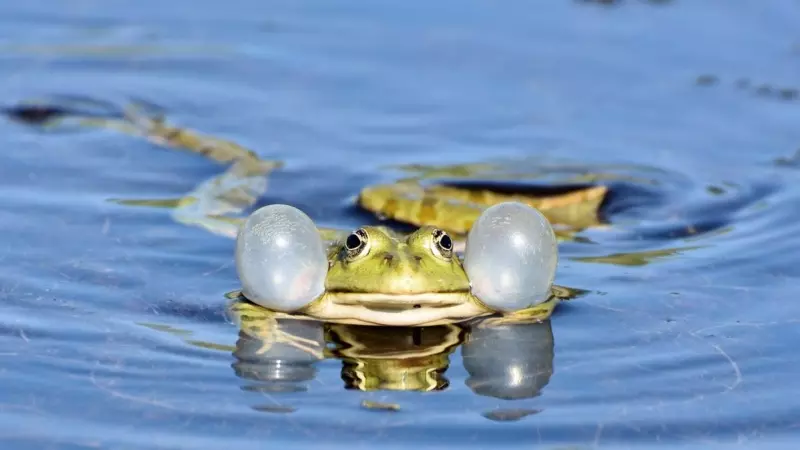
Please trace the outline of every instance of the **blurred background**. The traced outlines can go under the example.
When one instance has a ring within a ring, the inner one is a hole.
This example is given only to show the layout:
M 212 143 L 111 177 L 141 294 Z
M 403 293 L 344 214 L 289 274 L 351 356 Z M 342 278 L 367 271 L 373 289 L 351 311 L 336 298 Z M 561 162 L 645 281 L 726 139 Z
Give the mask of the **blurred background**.
M 51 0 L 0 4 L 0 75 L 5 115 L 0 124 L 0 359 L 0 438 L 3 448 L 371 448 L 488 448 L 797 448 L 800 438 L 800 378 L 795 345 L 800 338 L 797 255 L 800 250 L 800 30 L 800 2 L 637 0 L 519 2 L 186 1 Z M 322 226 L 349 229 L 385 218 L 355 205 L 362 188 L 399 181 L 496 183 L 507 190 L 607 187 L 595 224 L 572 228 L 561 243 L 556 283 L 580 293 L 543 324 L 498 330 L 434 328 L 421 341 L 412 331 L 301 327 L 289 331 L 330 350 L 324 358 L 291 346 L 270 346 L 242 331 L 226 309 L 226 293 L 238 288 L 230 237 L 177 220 L 231 207 L 221 195 L 183 210 L 177 200 L 189 193 L 208 194 L 206 180 L 228 180 L 230 163 L 198 154 L 195 138 L 251 153 L 271 166 L 255 182 L 246 210 L 269 203 L 295 204 Z M 187 130 L 183 141 L 157 127 L 161 122 Z

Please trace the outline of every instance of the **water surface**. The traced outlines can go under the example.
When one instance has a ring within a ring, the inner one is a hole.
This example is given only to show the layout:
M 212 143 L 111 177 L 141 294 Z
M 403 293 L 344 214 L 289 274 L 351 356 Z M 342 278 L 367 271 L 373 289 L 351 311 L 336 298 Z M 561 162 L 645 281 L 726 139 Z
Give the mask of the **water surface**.
M 792 1 L 714 1 L 522 2 L 202 2 L 70 1 L 0 5 L 0 71 L 6 104 L 50 94 L 84 95 L 120 104 L 136 97 L 161 105 L 173 122 L 235 141 L 286 165 L 272 175 L 263 203 L 282 202 L 300 206 L 321 224 L 346 228 L 376 220 L 351 206 L 360 187 L 408 175 L 397 164 L 443 165 L 497 162 L 509 171 L 530 172 L 544 167 L 627 175 L 628 181 L 614 181 L 606 211 L 611 226 L 584 231 L 579 241 L 562 244 L 557 283 L 587 291 L 540 326 L 480 335 L 467 347 L 457 343 L 434 363 L 446 365 L 442 390 L 430 392 L 349 389 L 347 357 L 299 365 L 296 382 L 270 382 L 269 361 L 257 358 L 225 313 L 225 293 L 238 287 L 233 264 L 233 241 L 173 222 L 165 209 L 120 205 L 110 199 L 177 198 L 223 169 L 198 155 L 162 149 L 141 139 L 101 130 L 46 133 L 8 121 L 1 122 L 0 222 L 6 234 L 0 248 L 1 331 L 0 439 L 11 448 L 242 448 L 385 447 L 640 448 L 795 448 L 800 442 L 800 378 L 795 345 L 800 339 L 800 307 L 797 302 L 800 245 L 798 163 L 791 157 L 799 147 L 800 5 Z M 400 411 L 364 408 L 364 400 L 400 406 Z M 509 376 L 521 389 L 502 389 Z

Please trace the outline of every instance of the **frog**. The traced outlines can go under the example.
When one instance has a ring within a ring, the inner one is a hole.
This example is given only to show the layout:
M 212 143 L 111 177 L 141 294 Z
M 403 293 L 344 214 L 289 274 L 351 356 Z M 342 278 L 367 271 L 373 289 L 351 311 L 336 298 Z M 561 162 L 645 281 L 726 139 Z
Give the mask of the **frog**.
M 487 209 L 470 229 L 464 251 L 459 255 L 449 234 L 440 228 L 425 225 L 410 233 L 403 233 L 384 226 L 362 226 L 340 239 L 325 242 L 311 217 L 292 205 L 272 204 L 260 208 L 249 216 L 237 234 L 235 257 L 236 267 L 242 287 L 240 298 L 280 313 L 297 314 L 324 321 L 358 325 L 396 326 L 432 326 L 460 322 L 491 315 L 520 319 L 548 317 L 560 298 L 551 291 L 557 264 L 558 247 L 554 232 L 546 218 L 534 208 L 517 202 L 504 202 Z

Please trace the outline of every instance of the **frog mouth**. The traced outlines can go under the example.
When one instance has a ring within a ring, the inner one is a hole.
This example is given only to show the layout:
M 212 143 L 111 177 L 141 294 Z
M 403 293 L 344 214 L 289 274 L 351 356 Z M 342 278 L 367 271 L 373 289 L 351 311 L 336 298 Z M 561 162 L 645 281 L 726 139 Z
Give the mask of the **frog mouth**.
M 490 313 L 491 311 L 471 300 L 468 292 L 463 291 L 420 294 L 394 294 L 329 292 L 304 312 L 320 319 L 352 324 L 386 326 L 426 326 L 458 322 Z
M 373 310 L 390 311 L 399 311 L 424 308 L 439 308 L 456 306 L 465 302 L 465 291 L 448 292 L 415 294 L 388 294 L 382 293 L 338 292 L 331 296 L 332 302 L 338 305 L 358 306 Z

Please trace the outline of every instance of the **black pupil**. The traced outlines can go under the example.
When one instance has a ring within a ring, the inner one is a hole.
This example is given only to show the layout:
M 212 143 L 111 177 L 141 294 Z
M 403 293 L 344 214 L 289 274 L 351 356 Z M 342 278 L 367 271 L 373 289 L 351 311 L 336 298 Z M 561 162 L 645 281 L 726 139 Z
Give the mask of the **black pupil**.
M 446 250 L 450 250 L 452 247 L 452 243 L 451 238 L 447 235 L 445 233 L 445 235 L 441 237 L 439 242 L 440 242 L 441 247 L 445 249 Z
M 346 247 L 350 250 L 354 250 L 358 248 L 361 244 L 361 239 L 358 235 L 354 234 L 350 234 L 352 235 L 349 235 L 346 241 Z

